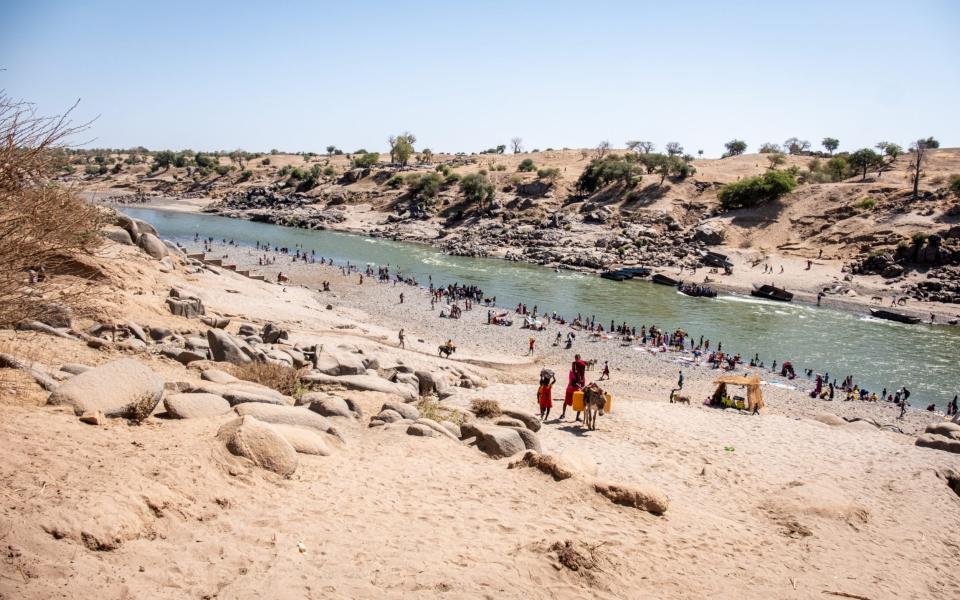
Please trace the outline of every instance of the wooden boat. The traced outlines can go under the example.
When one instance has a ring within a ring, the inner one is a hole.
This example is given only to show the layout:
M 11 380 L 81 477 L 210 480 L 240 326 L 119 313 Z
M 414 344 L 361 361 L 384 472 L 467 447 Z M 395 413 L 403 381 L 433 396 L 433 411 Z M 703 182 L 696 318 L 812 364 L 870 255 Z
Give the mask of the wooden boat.
M 877 318 L 894 321 L 907 324 L 916 324 L 920 322 L 920 318 L 882 309 L 870 309 L 871 315 Z
M 632 278 L 628 275 L 626 275 L 618 271 L 610 271 L 606 272 L 602 272 L 599 277 L 606 279 L 619 282 Z
M 725 254 L 709 251 L 705 253 L 702 259 L 703 263 L 708 265 L 726 269 L 733 269 L 733 264 Z
M 652 281 L 657 284 L 666 285 L 674 287 L 678 286 L 679 282 L 678 280 L 668 276 L 660 273 L 657 273 L 652 276 Z
M 756 287 L 750 292 L 751 296 L 786 302 L 791 302 L 794 296 L 793 293 L 789 292 L 782 288 L 767 284 L 765 284 L 758 287 Z
M 616 272 L 626 274 L 633 278 L 639 278 L 648 277 L 651 273 L 651 269 L 646 267 L 634 267 L 630 268 L 623 268 Z
M 717 292 L 711 288 L 700 285 L 687 284 L 678 286 L 678 291 L 686 295 L 693 297 L 699 297 L 714 298 L 717 296 Z

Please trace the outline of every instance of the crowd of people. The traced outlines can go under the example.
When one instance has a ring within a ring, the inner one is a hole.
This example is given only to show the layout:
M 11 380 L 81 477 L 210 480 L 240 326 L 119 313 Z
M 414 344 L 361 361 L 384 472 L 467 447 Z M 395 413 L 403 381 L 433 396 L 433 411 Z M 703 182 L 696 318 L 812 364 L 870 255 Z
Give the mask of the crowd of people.
M 547 312 L 535 304 L 532 308 L 520 301 L 512 312 L 523 317 L 524 327 L 541 330 L 552 324 L 569 327 L 565 335 L 558 329 L 553 345 L 571 349 L 577 341 L 577 332 L 584 332 L 592 338 L 618 340 L 624 345 L 638 344 L 654 353 L 679 352 L 689 353 L 692 365 L 705 365 L 715 369 L 732 371 L 745 365 L 740 353 L 723 352 L 723 343 L 718 341 L 711 351 L 711 340 L 701 335 L 697 340 L 683 329 L 665 330 L 654 324 L 632 324 L 612 318 L 607 328 L 595 315 L 586 316 L 580 313 L 570 319 L 555 311 Z M 509 326 L 513 324 L 507 312 L 495 312 L 496 297 L 486 297 L 479 286 L 456 283 L 436 286 L 431 275 L 427 275 L 431 310 L 438 304 L 446 305 L 440 311 L 440 317 L 460 318 L 464 311 L 471 311 L 476 303 L 488 307 L 487 324 Z M 822 400 L 834 400 L 839 396 L 846 401 L 887 401 L 901 407 L 901 417 L 907 408 L 910 392 L 904 386 L 890 394 L 885 389 L 879 394 L 855 383 L 852 376 L 847 376 L 839 383 L 827 373 L 821 374 L 807 368 L 804 373 L 814 384 L 809 396 Z M 361 273 L 358 266 L 347 261 L 339 267 L 342 275 L 358 273 L 362 285 L 364 275 L 382 282 L 420 287 L 416 277 L 405 277 L 397 266 L 367 264 Z M 334 266 L 334 258 L 316 257 L 315 250 L 308 251 L 297 245 L 291 258 L 293 262 Z M 778 360 L 773 360 L 768 370 L 791 380 L 798 377 L 790 360 L 783 361 L 778 372 Z M 259 251 L 290 255 L 290 248 L 257 241 L 255 247 Z M 757 353 L 749 362 L 750 369 L 767 370 L 766 364 Z M 275 264 L 277 256 L 263 255 L 260 265 Z M 948 414 L 957 414 L 957 397 L 947 406 Z M 203 238 L 204 249 L 209 251 L 214 238 Z M 526 354 L 533 355 L 535 342 L 528 342 Z M 236 246 L 235 241 L 223 239 L 222 243 Z M 609 365 L 605 365 L 605 377 L 610 378 Z M 401 291 L 398 300 L 403 303 L 405 296 Z M 324 290 L 329 291 L 329 282 L 324 282 Z M 201 241 L 198 233 L 194 241 Z M 573 378 L 571 385 L 580 379 Z M 927 409 L 935 410 L 934 404 Z

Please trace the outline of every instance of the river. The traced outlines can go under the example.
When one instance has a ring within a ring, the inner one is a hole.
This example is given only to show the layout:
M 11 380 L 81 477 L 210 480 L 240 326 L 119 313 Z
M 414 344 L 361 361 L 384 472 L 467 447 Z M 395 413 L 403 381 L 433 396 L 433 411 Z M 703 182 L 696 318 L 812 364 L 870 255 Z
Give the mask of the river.
M 293 248 L 297 245 L 340 263 L 391 265 L 425 283 L 429 273 L 435 282 L 479 285 L 487 296 L 495 296 L 500 306 L 514 306 L 519 302 L 570 317 L 580 313 L 608 326 L 611 319 L 637 326 L 654 324 L 669 331 L 679 326 L 695 336 L 710 339 L 712 348 L 722 341 L 724 351 L 741 353 L 747 361 L 757 352 L 764 363 L 792 361 L 800 376 L 807 367 L 839 380 L 852 373 L 856 382 L 879 394 L 884 387 L 891 391 L 905 384 L 911 391 L 911 404 L 918 408 L 934 402 L 942 409 L 960 388 L 960 328 L 948 326 L 906 325 L 824 307 L 768 301 L 744 295 L 720 295 L 717 299 L 690 298 L 672 288 L 645 281 L 612 282 L 594 275 L 565 271 L 558 273 L 543 267 L 494 259 L 448 256 L 429 246 L 328 231 L 312 231 L 208 215 L 125 207 L 126 213 L 154 224 L 164 238 L 184 241 L 193 239 L 195 233 L 251 246 L 257 241 Z

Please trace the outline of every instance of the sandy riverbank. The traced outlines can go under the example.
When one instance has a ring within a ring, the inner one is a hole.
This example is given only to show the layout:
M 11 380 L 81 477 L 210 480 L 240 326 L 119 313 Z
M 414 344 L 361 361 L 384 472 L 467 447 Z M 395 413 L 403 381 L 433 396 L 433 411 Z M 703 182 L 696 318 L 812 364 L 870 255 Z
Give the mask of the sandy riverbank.
M 657 353 L 636 343 L 624 345 L 617 339 L 592 340 L 586 332 L 578 332 L 578 340 L 570 351 L 554 344 L 557 333 L 565 337 L 570 327 L 551 323 L 543 332 L 520 328 L 521 316 L 513 315 L 514 327 L 486 326 L 487 307 L 479 306 L 464 312 L 461 319 L 439 318 L 440 313 L 446 306 L 441 302 L 431 309 L 428 290 L 401 284 L 379 282 L 366 276 L 360 286 L 358 274 L 342 275 L 340 267 L 292 262 L 289 255 L 268 253 L 276 259 L 276 264 L 264 267 L 258 264 L 258 258 L 267 254 L 250 248 L 215 243 L 210 254 L 238 267 L 263 273 L 273 280 L 281 272 L 290 278 L 290 284 L 319 290 L 323 281 L 331 282 L 333 292 L 319 295 L 321 303 L 328 296 L 336 306 L 347 306 L 363 311 L 373 322 L 392 330 L 388 342 L 395 342 L 396 331 L 403 326 L 408 335 L 429 340 L 427 351 L 449 338 L 458 344 L 458 360 L 502 362 L 512 355 L 524 367 L 520 381 L 533 384 L 541 367 L 551 368 L 563 379 L 575 351 L 598 362 L 592 377 L 599 377 L 603 363 L 608 362 L 613 374 L 609 387 L 617 395 L 642 393 L 644 400 L 666 400 L 677 381 L 680 369 L 685 373 L 685 392 L 700 403 L 713 391 L 713 380 L 722 372 L 701 364 L 694 364 L 691 353 Z M 850 418 L 866 418 L 893 425 L 912 435 L 922 430 L 928 423 L 942 420 L 942 414 L 911 408 L 905 420 L 898 420 L 900 409 L 890 403 L 844 402 L 840 390 L 833 402 L 810 399 L 808 393 L 813 389 L 814 381 L 800 373 L 797 379 L 789 380 L 770 370 L 741 367 L 738 372 L 759 373 L 766 382 L 764 392 L 772 412 L 798 418 L 809 418 L 827 412 Z M 534 355 L 526 356 L 530 337 L 536 339 Z M 186 244 L 187 249 L 200 250 L 199 244 Z M 401 291 L 406 296 L 403 305 L 398 300 Z M 529 391 L 531 399 L 535 394 L 535 385 Z

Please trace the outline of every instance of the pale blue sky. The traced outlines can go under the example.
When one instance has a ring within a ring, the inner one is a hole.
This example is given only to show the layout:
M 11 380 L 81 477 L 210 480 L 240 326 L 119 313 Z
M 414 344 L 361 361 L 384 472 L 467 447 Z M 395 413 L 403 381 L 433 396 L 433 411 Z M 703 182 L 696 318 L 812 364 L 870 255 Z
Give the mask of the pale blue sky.
M 780 142 L 793 135 L 816 142 L 828 135 L 839 138 L 843 149 L 933 135 L 946 146 L 960 146 L 960 2 L 940 1 L 666 2 L 335 2 L 65 2 L 5 0 L 0 32 L 0 86 L 11 96 L 35 101 L 42 112 L 59 112 L 80 98 L 77 121 L 100 115 L 87 135 L 97 147 L 125 147 L 320 151 L 330 143 L 347 150 L 385 148 L 387 134 L 410 130 L 419 136 L 418 146 L 441 151 L 476 151 L 522 136 L 527 149 L 594 146 L 604 138 L 621 147 L 627 139 L 681 142 L 691 154 L 701 147 L 711 157 L 733 136 L 747 140 L 752 151 L 764 141 Z

